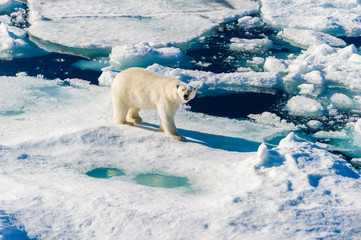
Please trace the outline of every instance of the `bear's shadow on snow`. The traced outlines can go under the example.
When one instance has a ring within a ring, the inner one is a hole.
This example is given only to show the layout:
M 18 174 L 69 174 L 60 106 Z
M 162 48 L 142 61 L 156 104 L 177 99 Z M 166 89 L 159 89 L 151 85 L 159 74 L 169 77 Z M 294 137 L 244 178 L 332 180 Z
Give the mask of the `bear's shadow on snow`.
M 191 142 L 201 144 L 211 148 L 221 149 L 223 150 L 239 152 L 252 152 L 257 151 L 261 143 L 247 140 L 242 138 L 233 137 L 213 134 L 195 131 L 178 128 L 178 133 L 183 136 L 187 138 L 186 142 Z M 159 126 L 151 123 L 144 122 L 139 125 L 134 126 L 136 127 L 154 132 L 158 132 Z

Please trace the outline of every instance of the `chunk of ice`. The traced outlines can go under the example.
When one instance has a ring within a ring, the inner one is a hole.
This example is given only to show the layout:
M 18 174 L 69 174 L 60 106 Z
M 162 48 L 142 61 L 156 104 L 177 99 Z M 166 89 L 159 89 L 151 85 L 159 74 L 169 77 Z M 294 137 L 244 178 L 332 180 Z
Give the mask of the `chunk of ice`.
M 246 39 L 236 38 L 232 38 L 231 40 L 230 49 L 234 51 L 239 51 L 243 52 L 256 53 L 263 52 L 269 50 L 273 44 L 272 41 L 267 38 L 259 39 Z
M 291 114 L 299 116 L 322 116 L 324 111 L 324 107 L 317 101 L 313 99 L 307 97 L 301 96 L 293 96 L 287 103 L 287 108 L 290 113 Z
M 316 120 L 311 120 L 307 122 L 307 126 L 312 129 L 316 130 L 322 128 L 323 125 L 320 121 Z
M 184 58 L 184 54 L 179 49 L 174 47 L 160 48 L 157 49 L 152 47 L 147 43 L 142 43 L 131 45 L 117 46 L 112 49 L 110 56 L 110 64 L 120 70 L 125 69 L 131 67 L 146 67 L 155 63 L 161 64 L 165 64 L 169 63 L 180 62 Z
M 280 72 L 282 73 L 287 71 L 287 67 L 284 61 L 276 58 L 274 57 L 267 57 L 265 62 L 264 65 L 264 70 L 270 72 Z
M 321 84 L 325 82 L 325 79 L 323 75 L 320 71 L 316 70 L 312 71 L 303 75 L 303 77 L 308 83 L 317 84 Z
M 243 27 L 250 28 L 263 26 L 263 24 L 262 20 L 258 17 L 245 16 L 239 19 L 238 20 L 238 25 L 242 26 Z
M 334 107 L 339 110 L 347 111 L 353 108 L 354 104 L 353 100 L 344 94 L 340 93 L 336 93 L 332 95 L 330 99 Z

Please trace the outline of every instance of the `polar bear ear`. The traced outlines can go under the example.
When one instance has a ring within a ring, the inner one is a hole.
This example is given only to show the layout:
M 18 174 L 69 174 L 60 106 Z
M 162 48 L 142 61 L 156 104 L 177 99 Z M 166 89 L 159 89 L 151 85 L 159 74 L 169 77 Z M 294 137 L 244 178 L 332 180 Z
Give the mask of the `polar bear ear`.
M 177 89 L 181 86 L 179 84 L 176 85 Z

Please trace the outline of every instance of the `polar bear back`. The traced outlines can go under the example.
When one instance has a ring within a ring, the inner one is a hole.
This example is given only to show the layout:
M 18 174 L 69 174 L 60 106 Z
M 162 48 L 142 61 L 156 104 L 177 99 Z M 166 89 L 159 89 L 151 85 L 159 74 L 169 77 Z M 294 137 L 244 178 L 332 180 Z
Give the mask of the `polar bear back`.
M 165 101 L 172 103 L 178 104 L 179 98 L 177 92 L 177 85 L 185 84 L 177 79 L 156 74 L 150 71 L 140 68 L 133 67 L 123 71 L 116 76 L 112 84 L 112 95 L 130 107 L 134 107 L 142 109 L 155 109 L 160 104 Z

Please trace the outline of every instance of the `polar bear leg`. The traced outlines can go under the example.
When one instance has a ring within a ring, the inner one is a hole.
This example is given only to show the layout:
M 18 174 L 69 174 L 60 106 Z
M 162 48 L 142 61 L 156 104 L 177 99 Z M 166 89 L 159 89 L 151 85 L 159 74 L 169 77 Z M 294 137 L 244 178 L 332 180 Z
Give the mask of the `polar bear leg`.
M 163 132 L 169 137 L 176 140 L 181 141 L 185 141 L 186 139 L 185 137 L 181 136 L 177 133 L 177 130 L 174 122 L 174 118 L 173 114 L 168 114 L 164 111 L 162 110 L 158 110 L 158 113 L 161 120 L 160 131 Z
M 143 121 L 141 117 L 140 119 L 139 113 L 140 109 L 138 108 L 131 107 L 128 112 L 127 119 L 134 123 L 135 124 L 139 124 Z
M 127 121 L 126 118 L 129 108 L 128 106 L 123 103 L 122 102 L 121 100 L 113 98 L 113 112 L 114 110 L 113 119 L 113 123 L 118 124 L 124 124 L 133 125 L 133 123 Z

